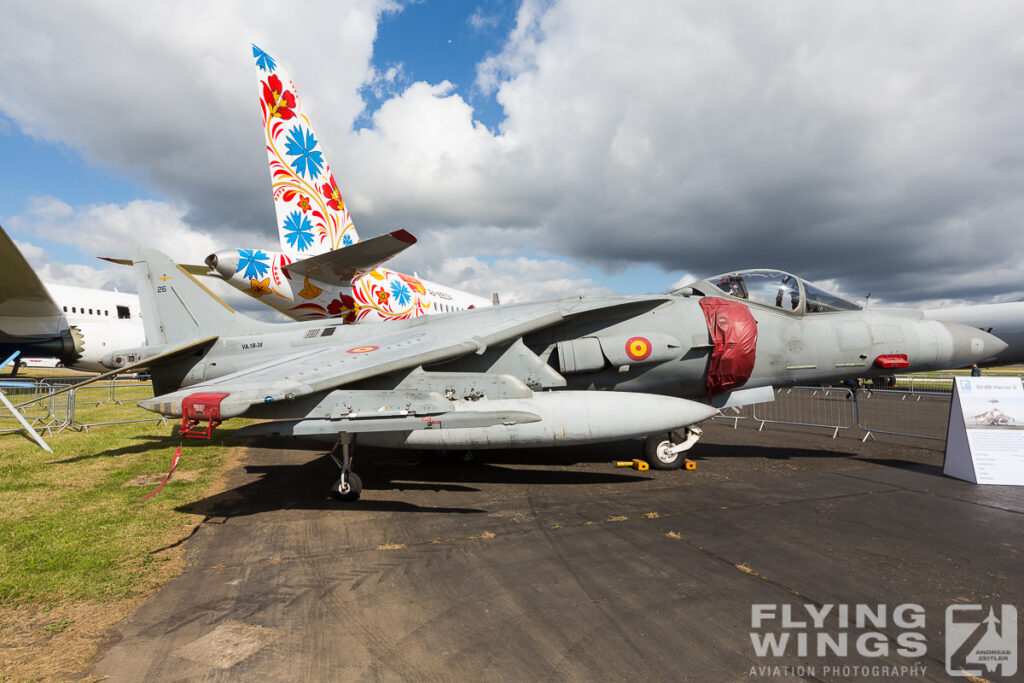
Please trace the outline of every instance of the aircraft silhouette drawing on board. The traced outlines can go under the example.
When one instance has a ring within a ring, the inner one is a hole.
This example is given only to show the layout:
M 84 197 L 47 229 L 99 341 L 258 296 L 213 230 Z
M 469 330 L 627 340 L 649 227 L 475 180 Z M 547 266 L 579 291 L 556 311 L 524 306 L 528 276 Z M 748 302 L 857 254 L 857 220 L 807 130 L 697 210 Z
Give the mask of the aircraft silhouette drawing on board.
M 208 437 L 222 421 L 239 416 L 273 420 L 240 429 L 236 435 L 310 437 L 334 443 L 331 453 L 341 472 L 331 491 L 344 501 L 358 498 L 362 484 L 352 469 L 354 443 L 397 448 L 472 449 L 583 444 L 645 436 L 644 455 L 655 469 L 675 469 L 700 435 L 697 425 L 725 406 L 771 400 L 773 384 L 825 382 L 851 376 L 873 377 L 900 367 L 913 372 L 981 362 L 1006 348 L 999 338 L 967 326 L 926 320 L 917 309 L 865 310 L 789 273 L 769 270 L 740 271 L 701 281 L 662 296 L 603 297 L 508 305 L 395 321 L 385 325 L 347 325 L 339 320 L 271 324 L 256 321 L 231 309 L 162 253 L 139 247 L 132 253 L 150 352 L 157 356 L 122 368 L 150 367 L 156 395 L 138 405 L 181 421 L 184 436 Z

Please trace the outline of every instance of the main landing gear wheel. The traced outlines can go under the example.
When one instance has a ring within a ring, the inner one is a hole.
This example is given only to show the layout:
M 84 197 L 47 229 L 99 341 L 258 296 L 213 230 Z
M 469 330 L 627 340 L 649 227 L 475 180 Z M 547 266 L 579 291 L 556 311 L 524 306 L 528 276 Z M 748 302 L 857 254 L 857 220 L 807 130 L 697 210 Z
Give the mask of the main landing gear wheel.
M 342 477 L 332 485 L 331 490 L 332 497 L 339 501 L 348 502 L 357 500 L 360 496 L 362 488 L 362 483 L 360 478 L 355 472 L 350 472 Z
M 346 502 L 357 500 L 361 494 L 362 484 L 360 477 L 351 471 L 355 445 L 355 434 L 340 433 L 338 441 L 332 449 L 329 454 L 341 471 L 340 478 L 331 486 L 331 494 L 335 499 Z

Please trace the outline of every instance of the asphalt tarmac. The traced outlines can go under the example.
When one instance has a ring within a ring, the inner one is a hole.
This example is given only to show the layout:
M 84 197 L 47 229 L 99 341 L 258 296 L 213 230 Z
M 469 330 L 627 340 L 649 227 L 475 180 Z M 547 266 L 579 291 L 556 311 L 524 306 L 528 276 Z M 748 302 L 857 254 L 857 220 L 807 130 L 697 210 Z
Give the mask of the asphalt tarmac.
M 355 464 L 365 483 L 361 501 L 341 504 L 326 497 L 336 469 L 324 453 L 265 442 L 244 450 L 223 491 L 188 507 L 207 518 L 188 541 L 188 569 L 115 628 L 89 673 L 117 680 L 538 680 L 946 680 L 946 609 L 951 605 L 987 607 L 1024 604 L 1024 488 L 973 485 L 941 476 L 942 442 L 881 436 L 862 445 L 857 434 L 774 426 L 758 433 L 751 424 L 714 421 L 692 453 L 698 469 L 661 472 L 612 468 L 610 460 L 639 457 L 639 441 L 581 448 L 479 453 L 476 460 L 364 449 Z M 758 655 L 750 634 L 792 638 L 782 656 Z M 819 634 L 848 643 L 845 656 L 817 650 Z M 883 615 L 884 623 L 854 620 L 857 605 Z M 807 608 L 832 608 L 818 630 L 808 616 Z M 849 606 L 849 625 L 839 621 L 839 605 Z M 805 654 L 795 650 L 801 633 L 809 644 Z M 752 628 L 752 613 L 769 615 Z

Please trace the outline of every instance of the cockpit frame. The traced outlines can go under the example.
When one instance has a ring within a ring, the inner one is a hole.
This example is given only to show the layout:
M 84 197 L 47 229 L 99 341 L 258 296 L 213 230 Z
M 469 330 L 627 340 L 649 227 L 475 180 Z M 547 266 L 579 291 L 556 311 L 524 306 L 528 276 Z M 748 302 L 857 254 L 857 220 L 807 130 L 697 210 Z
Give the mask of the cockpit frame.
M 807 314 L 862 310 L 861 306 L 826 290 L 822 287 L 790 273 L 773 269 L 748 269 L 725 273 L 708 278 L 701 282 L 675 290 L 672 294 L 683 294 L 684 290 L 695 291 L 711 295 L 707 284 L 715 293 L 738 299 L 791 315 L 800 316 Z

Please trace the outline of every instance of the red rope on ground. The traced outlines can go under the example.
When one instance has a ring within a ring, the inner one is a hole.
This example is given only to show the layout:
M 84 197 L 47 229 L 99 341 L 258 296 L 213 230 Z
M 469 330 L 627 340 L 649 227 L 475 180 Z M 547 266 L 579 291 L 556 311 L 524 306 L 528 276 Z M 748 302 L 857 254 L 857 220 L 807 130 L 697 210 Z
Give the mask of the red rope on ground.
M 173 457 L 170 469 L 167 475 L 157 488 L 153 491 L 145 496 L 139 499 L 140 502 L 147 500 L 161 491 L 164 486 L 171 477 L 180 459 L 182 452 L 182 447 L 179 445 Z

